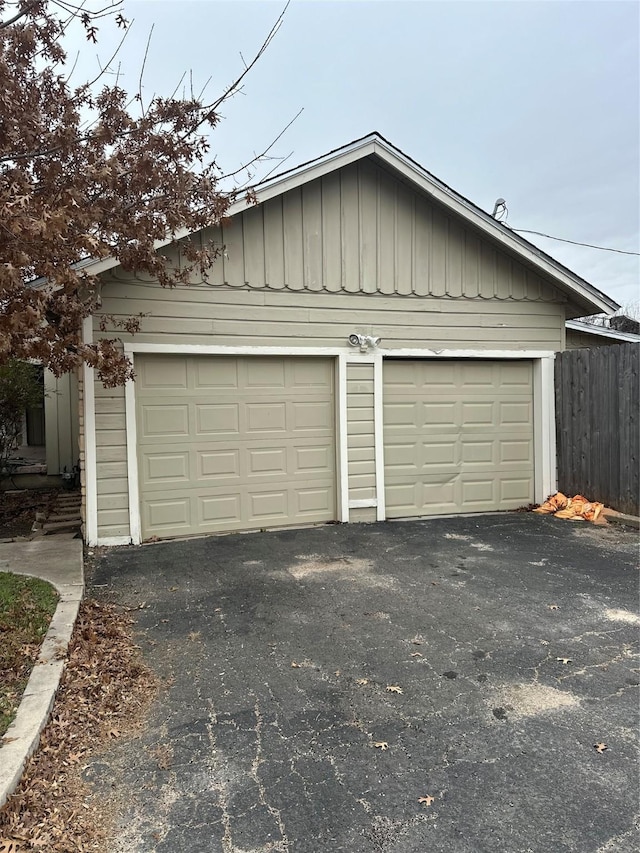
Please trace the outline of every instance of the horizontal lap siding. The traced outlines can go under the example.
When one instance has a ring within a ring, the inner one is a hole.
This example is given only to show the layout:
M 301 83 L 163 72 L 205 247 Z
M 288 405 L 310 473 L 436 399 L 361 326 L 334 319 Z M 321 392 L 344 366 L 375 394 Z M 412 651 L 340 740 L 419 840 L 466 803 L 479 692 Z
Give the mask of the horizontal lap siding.
M 563 306 L 552 303 L 525 303 L 462 299 L 458 300 L 358 294 L 260 291 L 195 286 L 165 289 L 156 284 L 106 283 L 102 293 L 104 312 L 122 317 L 143 313 L 140 332 L 132 339 L 120 331 L 120 337 L 142 343 L 276 346 L 343 347 L 352 332 L 381 336 L 384 349 L 407 347 L 431 349 L 520 349 L 559 350 L 563 344 Z M 128 535 L 129 531 L 128 493 L 125 487 L 127 474 L 124 389 L 106 389 L 96 382 L 96 441 L 100 537 Z M 351 418 L 350 459 L 352 498 L 375 497 L 371 469 L 362 474 L 364 459 L 372 444 L 366 423 Z M 96 317 L 95 338 L 101 337 Z
M 561 345 L 564 319 L 561 306 L 550 303 L 523 304 L 481 300 L 454 300 L 374 295 L 322 294 L 220 289 L 193 286 L 170 289 L 132 282 L 107 284 L 103 289 L 103 311 L 120 317 L 145 312 L 135 342 L 240 346 L 344 346 L 351 332 L 382 336 L 384 348 L 413 347 L 434 349 L 525 349 L 558 350 Z M 129 510 L 126 482 L 127 477 L 124 389 L 104 389 L 98 381 L 96 388 L 97 456 L 99 531 L 100 537 L 128 535 Z M 353 392 L 363 377 L 350 379 L 350 446 L 350 492 L 352 499 L 375 497 L 372 450 L 372 384 L 370 392 Z M 100 336 L 96 318 L 95 337 Z
M 125 536 L 129 534 L 129 511 L 127 469 L 124 389 L 120 388 L 110 389 L 104 388 L 100 382 L 95 383 L 97 497 L 99 532 L 99 537 Z
M 563 307 L 553 303 L 525 303 L 464 299 L 456 300 L 431 298 L 371 296 L 327 293 L 258 291 L 194 286 L 164 289 L 157 285 L 132 282 L 107 284 L 103 290 L 103 311 L 122 317 L 142 313 L 141 330 L 134 338 L 138 342 L 273 346 L 343 346 L 352 332 L 381 336 L 384 349 L 399 347 L 452 348 L 559 349 L 563 339 Z
M 566 335 L 566 350 L 585 348 L 593 348 L 612 345 L 621 345 L 624 341 L 608 338 L 604 336 L 600 337 L 596 335 L 575 331 L 567 328 Z
M 374 393 L 373 364 L 349 364 L 347 372 L 347 405 L 349 500 L 372 499 L 376 497 L 374 427 Z

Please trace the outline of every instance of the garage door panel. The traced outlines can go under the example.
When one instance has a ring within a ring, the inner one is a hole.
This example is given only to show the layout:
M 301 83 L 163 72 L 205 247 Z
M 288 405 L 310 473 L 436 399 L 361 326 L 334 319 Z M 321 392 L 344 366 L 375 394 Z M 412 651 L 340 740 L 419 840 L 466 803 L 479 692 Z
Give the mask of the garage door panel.
M 285 388 L 285 372 L 286 366 L 283 359 L 260 358 L 249 361 L 245 360 L 241 362 L 241 366 L 244 367 L 245 377 L 244 387 L 248 389 L 267 388 L 271 392 L 278 389 L 281 390 Z
M 145 481 L 165 484 L 173 482 L 188 482 L 190 474 L 189 455 L 188 451 L 177 452 L 173 449 L 165 452 L 152 452 L 142 454 L 141 460 L 143 467 L 143 477 Z
M 184 357 L 179 356 L 165 356 L 160 360 L 147 359 L 142 362 L 137 360 L 136 367 L 136 389 L 152 389 L 155 393 L 159 389 L 165 391 L 171 389 L 184 389 L 188 388 L 187 367 Z
M 532 404 L 528 401 L 520 402 L 501 402 L 499 415 L 501 424 L 507 427 L 519 426 L 527 429 L 530 427 L 532 416 Z
M 240 406 L 236 403 L 192 403 L 195 410 L 195 434 L 199 436 L 238 436 L 240 432 Z
M 198 527 L 208 527 L 212 529 L 221 524 L 233 525 L 241 515 L 241 494 L 229 494 L 195 496 L 196 507 L 196 516 L 195 521 Z
M 238 449 L 227 449 L 225 450 L 194 450 L 191 455 L 195 458 L 195 481 L 211 478 L 237 478 L 241 474 L 240 455 Z
M 496 488 L 496 484 L 494 478 L 485 478 L 487 479 L 473 480 L 470 479 L 462 481 L 461 498 L 463 504 L 470 509 L 476 509 L 495 505 L 496 498 L 495 494 Z
M 238 363 L 235 359 L 201 359 L 196 361 L 192 372 L 194 389 L 218 389 L 224 392 L 239 388 Z
M 434 481 L 421 483 L 418 492 L 420 504 L 429 510 L 428 515 L 437 510 L 442 513 L 451 513 L 455 512 L 457 507 L 456 496 L 456 484 L 452 482 L 450 477 L 445 474 L 439 479 L 434 477 Z
M 175 497 L 171 498 L 158 498 L 148 501 L 145 506 L 146 525 L 150 531 L 159 531 L 163 529 L 188 529 L 191 525 L 191 505 L 188 497 Z
M 462 403 L 460 414 L 461 419 L 455 423 L 457 428 L 464 428 L 471 429 L 478 426 L 484 428 L 493 426 L 494 420 L 494 404 L 491 400 L 487 402 Z
M 533 465 L 532 445 L 531 441 L 525 440 L 507 440 L 499 441 L 500 462 L 504 464 L 509 463 L 523 463 Z
M 428 427 L 432 425 L 455 425 L 459 419 L 459 415 L 457 411 L 459 407 L 455 401 L 445 402 L 437 402 L 423 402 L 419 408 L 420 414 L 420 419 L 417 425 Z
M 510 504 L 514 501 L 522 505 L 530 502 L 530 496 L 531 480 L 528 478 L 516 477 L 510 478 L 503 476 L 499 483 L 500 499 L 501 503 L 505 503 Z
M 185 387 L 160 390 L 156 384 L 139 390 L 137 410 L 141 506 L 143 536 L 160 535 L 165 536 L 247 529 L 335 519 L 335 417 L 333 391 L 333 364 L 332 360 L 281 358 L 265 359 L 193 356 L 181 358 L 186 367 L 180 380 Z M 158 383 L 165 357 L 144 356 L 135 367 Z M 150 418 L 148 412 L 168 409 L 170 414 Z M 173 419 L 171 432 L 166 431 L 169 416 Z M 181 376 L 174 363 L 174 378 Z
M 532 363 L 423 360 L 389 361 L 384 364 L 384 420 L 386 504 L 388 517 L 404 517 L 470 511 L 512 509 L 530 501 L 533 493 Z
M 168 435 L 178 436 L 182 438 L 189 434 L 189 405 L 181 404 L 155 405 L 144 404 L 142 408 L 143 429 L 146 436 L 150 438 L 161 436 L 164 441 Z
M 462 456 L 462 464 L 467 465 L 487 464 L 494 465 L 497 460 L 497 456 L 496 441 L 492 440 L 475 441 L 462 438 L 461 442 Z
M 259 448 L 247 450 L 248 468 L 248 475 L 261 476 L 265 474 L 278 474 L 287 475 L 288 471 L 287 456 L 287 450 L 284 446 L 277 448 Z
M 332 445 L 314 445 L 312 446 L 299 446 L 292 448 L 295 456 L 294 466 L 296 470 L 307 475 L 318 474 L 331 475 L 333 470 L 333 461 L 334 450 Z
M 297 402 L 291 403 L 291 412 L 292 418 L 291 429 L 295 432 L 301 432 L 322 430 L 332 432 L 334 423 L 334 411 L 333 406 L 329 400 L 321 401 Z
M 296 360 L 291 363 L 291 385 L 303 393 L 307 393 L 311 390 L 323 393 L 333 393 L 334 370 L 331 362 L 324 360 L 308 360 Z
M 311 515 L 321 515 L 324 520 L 331 520 L 333 500 L 332 490 L 326 487 L 301 489 L 294 493 L 294 498 L 296 502 L 296 515 L 298 518 Z
M 265 402 L 263 403 L 246 403 L 246 423 L 245 432 L 248 434 L 260 434 L 266 432 L 279 432 L 284 433 L 287 427 L 286 402 Z

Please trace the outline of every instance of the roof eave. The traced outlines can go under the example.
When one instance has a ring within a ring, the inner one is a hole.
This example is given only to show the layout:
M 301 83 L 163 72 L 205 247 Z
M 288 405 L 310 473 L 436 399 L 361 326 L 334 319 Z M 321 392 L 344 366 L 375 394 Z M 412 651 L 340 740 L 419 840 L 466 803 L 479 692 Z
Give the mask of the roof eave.
M 582 323 L 578 321 L 570 321 L 565 322 L 566 328 L 577 332 L 588 334 L 595 336 L 629 342 L 640 342 L 640 336 L 632 333 L 622 332 L 612 329 L 588 323 Z
M 326 154 L 253 186 L 259 204 L 372 154 L 435 200 L 456 212 L 464 221 L 477 228 L 506 249 L 543 272 L 564 287 L 584 309 L 584 314 L 606 313 L 618 310 L 620 306 L 612 299 L 504 225 L 442 182 L 377 133 L 372 133 Z M 86 268 L 89 273 L 97 275 L 117 266 L 118 260 L 112 257 L 100 260 Z M 156 250 L 188 236 L 190 232 L 184 230 L 154 244 Z M 231 218 L 248 206 L 244 197 L 231 205 L 226 215 Z

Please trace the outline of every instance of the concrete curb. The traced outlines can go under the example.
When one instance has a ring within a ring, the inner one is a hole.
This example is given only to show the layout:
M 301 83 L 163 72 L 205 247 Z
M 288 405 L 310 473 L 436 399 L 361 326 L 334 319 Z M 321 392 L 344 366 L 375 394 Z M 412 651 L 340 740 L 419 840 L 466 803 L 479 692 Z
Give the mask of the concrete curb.
M 0 570 L 43 579 L 51 583 L 61 596 L 26 687 L 15 718 L 0 742 L 0 808 L 4 805 L 19 784 L 26 762 L 37 747 L 41 733 L 48 721 L 66 662 L 68 648 L 84 591 L 84 582 L 82 558 L 82 542 L 77 539 L 59 536 L 45 541 L 16 542 L 0 546 Z
M 618 512 L 613 510 L 604 509 L 603 514 L 607 521 L 615 524 L 619 524 L 635 528 L 636 529 L 640 529 L 640 518 L 638 517 Z

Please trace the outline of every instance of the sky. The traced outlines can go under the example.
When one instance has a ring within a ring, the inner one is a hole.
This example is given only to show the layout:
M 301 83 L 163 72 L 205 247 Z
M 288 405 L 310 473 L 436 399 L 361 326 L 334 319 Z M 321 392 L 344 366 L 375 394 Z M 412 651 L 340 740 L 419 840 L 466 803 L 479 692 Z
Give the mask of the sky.
M 490 213 L 498 196 L 507 200 L 509 225 L 573 240 L 640 253 L 640 4 L 632 0 L 475 0 L 436 2 L 419 0 L 292 0 L 274 41 L 246 79 L 243 92 L 224 105 L 223 120 L 210 139 L 219 166 L 231 171 L 265 148 L 302 109 L 300 115 L 273 148 L 271 154 L 285 158 L 282 170 L 319 156 L 375 130 L 462 195 Z M 184 72 L 192 72 L 196 93 L 210 79 L 205 96 L 211 100 L 242 71 L 244 61 L 254 56 L 285 4 L 268 0 L 125 0 L 125 16 L 133 23 L 119 56 L 125 88 L 136 90 L 147 39 L 154 26 L 144 74 L 144 95 L 171 94 Z M 526 237 L 624 306 L 640 302 L 640 258 L 571 245 L 525 234 Z M 83 46 L 74 80 L 96 61 L 96 51 L 104 63 L 117 33 L 105 22 L 97 48 Z

